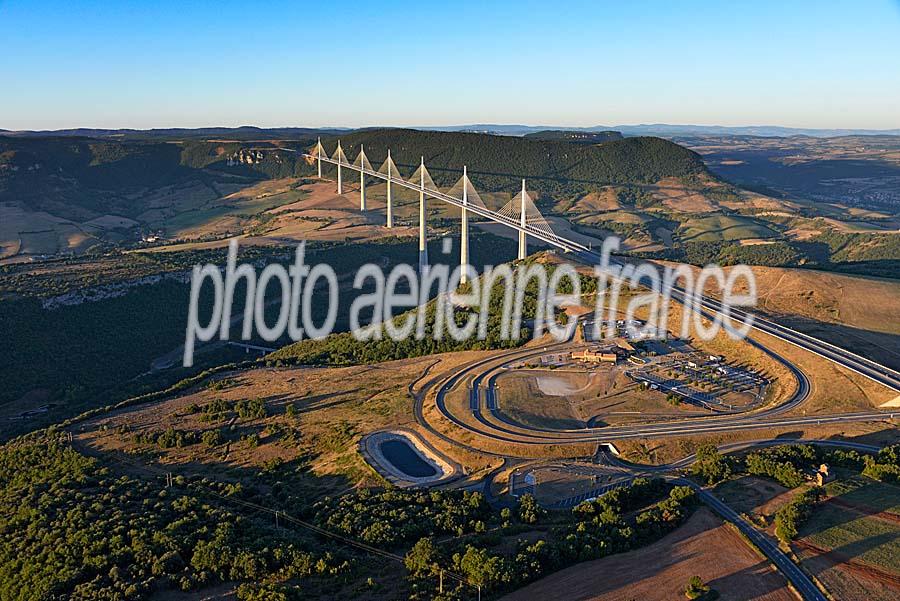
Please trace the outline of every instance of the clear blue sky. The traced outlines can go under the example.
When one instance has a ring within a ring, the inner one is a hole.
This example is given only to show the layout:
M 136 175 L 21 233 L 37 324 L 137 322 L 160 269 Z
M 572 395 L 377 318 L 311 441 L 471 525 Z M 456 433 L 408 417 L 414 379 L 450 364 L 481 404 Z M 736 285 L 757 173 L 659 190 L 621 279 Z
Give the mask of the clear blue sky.
M 769 124 L 803 127 L 900 128 L 900 0 L 825 1 L 717 1 L 503 2 L 301 2 L 172 2 L 165 0 L 134 2 L 0 0 L 0 29 L 4 43 L 0 63 L 0 128 L 145 127 L 228 125 L 291 126 L 433 125 L 484 122 L 583 126 L 658 122 L 736 125 Z

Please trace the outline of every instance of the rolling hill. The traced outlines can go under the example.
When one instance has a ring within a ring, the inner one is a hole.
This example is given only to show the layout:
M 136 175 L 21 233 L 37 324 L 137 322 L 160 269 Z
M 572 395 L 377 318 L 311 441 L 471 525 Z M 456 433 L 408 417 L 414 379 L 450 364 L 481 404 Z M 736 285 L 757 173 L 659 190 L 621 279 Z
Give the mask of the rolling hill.
M 340 138 L 346 154 L 354 159 L 361 144 L 373 165 L 382 162 L 389 146 L 394 160 L 404 173 L 411 173 L 423 157 L 437 185 L 451 185 L 460 177 L 463 165 L 467 165 L 470 177 L 478 189 L 515 191 L 519 189 L 522 178 L 527 178 L 529 189 L 554 196 L 571 196 L 598 191 L 611 184 L 652 183 L 668 177 L 683 177 L 708 174 L 701 157 L 690 150 L 661 138 L 639 137 L 616 140 L 597 146 L 572 144 L 565 141 L 542 140 L 472 133 L 423 131 L 405 129 L 359 130 Z M 322 138 L 328 152 L 333 152 L 338 138 Z
M 112 132 L 105 130 L 75 130 L 51 137 L 27 134 L 0 137 L 0 258 L 50 256 L 62 253 L 82 253 L 94 248 L 137 240 L 139 231 L 164 231 L 166 236 L 181 236 L 185 217 L 195 231 L 203 231 L 203 218 L 216 219 L 229 214 L 243 215 L 257 209 L 234 200 L 239 193 L 267 180 L 288 180 L 314 174 L 314 166 L 299 155 L 313 144 L 318 130 L 279 130 L 286 139 L 235 140 L 259 133 L 261 139 L 279 132 L 242 127 L 237 130 L 156 130 L 149 132 Z M 539 196 L 573 197 L 598 191 L 611 184 L 628 185 L 708 174 L 700 156 L 674 143 L 657 138 L 633 138 L 610 141 L 599 146 L 468 133 L 427 132 L 401 129 L 372 129 L 340 134 L 343 147 L 353 159 L 364 144 L 373 163 L 383 162 L 388 146 L 404 174 L 411 175 L 423 155 L 438 186 L 453 185 L 465 164 L 476 186 L 486 192 L 518 191 L 522 177 Z M 330 152 L 337 146 L 337 136 L 322 139 Z M 83 131 L 99 138 L 72 135 Z
M 619 140 L 623 138 L 622 134 L 617 131 L 595 131 L 562 130 L 544 130 L 525 134 L 524 138 L 535 140 L 565 141 L 574 143 L 589 144 L 598 144 L 614 140 Z

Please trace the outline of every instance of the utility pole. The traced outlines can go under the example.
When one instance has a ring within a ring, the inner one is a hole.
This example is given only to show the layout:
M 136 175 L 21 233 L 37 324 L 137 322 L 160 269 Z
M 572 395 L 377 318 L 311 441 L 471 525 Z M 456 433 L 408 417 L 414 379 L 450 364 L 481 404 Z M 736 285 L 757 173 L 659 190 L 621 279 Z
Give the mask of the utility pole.
M 425 172 L 424 157 L 421 157 L 420 168 L 420 182 L 419 205 L 419 266 L 420 274 L 423 274 L 428 264 L 426 226 L 425 182 Z
M 340 140 L 338 140 L 338 149 L 337 153 L 338 157 L 337 172 L 337 193 L 338 195 L 342 194 L 342 177 L 341 162 L 341 158 L 343 154 Z
M 360 148 L 360 153 L 359 157 L 360 161 L 360 210 L 365 212 L 366 208 L 365 183 L 365 163 L 366 159 L 363 147 L 361 143 Z
M 519 231 L 518 242 L 518 259 L 521 260 L 525 259 L 527 255 L 526 236 L 524 229 L 526 226 L 526 189 L 525 178 L 522 181 L 520 214 L 520 225 L 523 229 Z
M 461 240 L 460 261 L 461 271 L 460 284 L 465 285 L 468 281 L 467 269 L 468 259 L 468 214 L 467 210 L 468 200 L 467 192 L 468 184 L 467 169 L 464 165 L 463 174 L 463 185 L 462 202 L 463 206 L 461 210 Z
M 386 203 L 386 228 L 393 228 L 392 209 L 392 165 L 390 149 L 387 149 L 387 180 Z
M 443 595 L 443 569 L 441 569 L 439 573 L 439 593 Z

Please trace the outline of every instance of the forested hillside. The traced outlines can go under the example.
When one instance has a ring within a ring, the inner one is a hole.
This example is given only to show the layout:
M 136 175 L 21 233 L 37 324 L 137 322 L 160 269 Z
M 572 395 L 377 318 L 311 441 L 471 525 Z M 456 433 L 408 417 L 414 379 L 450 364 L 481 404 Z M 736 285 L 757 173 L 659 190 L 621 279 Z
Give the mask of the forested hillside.
M 620 132 L 611 130 L 605 131 L 583 131 L 561 130 L 544 130 L 525 134 L 524 137 L 531 140 L 539 140 L 566 141 L 571 143 L 590 144 L 598 144 L 614 140 L 619 140 L 624 137 Z
M 16 202 L 33 211 L 44 211 L 69 219 L 87 219 L 99 214 L 109 213 L 134 218 L 151 207 L 139 199 L 152 191 L 193 181 L 209 182 L 213 179 L 206 169 L 226 170 L 229 174 L 248 180 L 296 176 L 306 165 L 297 165 L 296 152 L 280 151 L 271 143 L 254 143 L 254 147 L 270 148 L 258 162 L 228 166 L 228 159 L 246 145 L 240 142 L 183 141 L 116 141 L 69 137 L 17 138 L 0 136 L 0 202 Z M 306 139 L 294 144 L 299 147 L 310 141 Z
M 352 160 L 362 144 L 371 163 L 380 165 L 389 147 L 394 160 L 404 174 L 411 174 L 423 156 L 432 176 L 439 186 L 452 185 L 460 176 L 464 165 L 477 188 L 490 191 L 514 191 L 521 187 L 521 178 L 527 178 L 529 189 L 558 196 L 569 196 L 598 190 L 610 184 L 651 183 L 667 177 L 683 177 L 707 172 L 699 155 L 681 146 L 659 138 L 639 137 L 611 141 L 599 146 L 578 145 L 565 142 L 471 133 L 422 131 L 403 129 L 379 129 L 360 131 L 341 137 L 342 147 Z M 333 153 L 337 138 L 322 139 L 327 151 Z
M 311 175 L 315 170 L 298 154 L 315 142 L 310 134 L 302 134 L 291 140 L 250 142 L 188 139 L 118 140 L 65 136 L 43 137 L 0 137 L 0 202 L 20 202 L 27 210 L 44 211 L 70 219 L 87 219 L 106 212 L 135 219 L 151 207 L 144 201 L 150 191 L 194 181 L 209 182 L 226 174 L 248 180 Z M 383 162 L 388 146 L 405 175 L 410 175 L 423 155 L 437 184 L 444 186 L 453 185 L 465 164 L 478 188 L 489 191 L 512 190 L 519 186 L 521 178 L 528 178 L 530 188 L 552 195 L 573 195 L 597 190 L 611 183 L 649 183 L 671 176 L 683 176 L 706 172 L 698 154 L 660 138 L 632 138 L 612 141 L 600 146 L 576 145 L 562 141 L 537 140 L 472 133 L 432 132 L 401 129 L 374 129 L 347 134 L 340 139 L 351 161 L 363 143 L 373 164 Z M 252 161 L 231 161 L 239 152 L 253 150 Z M 337 137 L 323 139 L 329 154 L 336 148 Z

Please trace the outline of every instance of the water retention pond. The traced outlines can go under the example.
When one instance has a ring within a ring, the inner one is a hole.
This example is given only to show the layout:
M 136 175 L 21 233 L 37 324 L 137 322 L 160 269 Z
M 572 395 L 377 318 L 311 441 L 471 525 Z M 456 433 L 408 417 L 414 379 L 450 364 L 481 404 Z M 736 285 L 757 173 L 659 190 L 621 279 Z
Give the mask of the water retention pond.
M 418 453 L 407 441 L 398 439 L 391 439 L 383 442 L 378 446 L 384 458 L 392 464 L 399 470 L 408 476 L 416 478 L 431 477 L 438 473 L 434 466 L 424 460 Z

